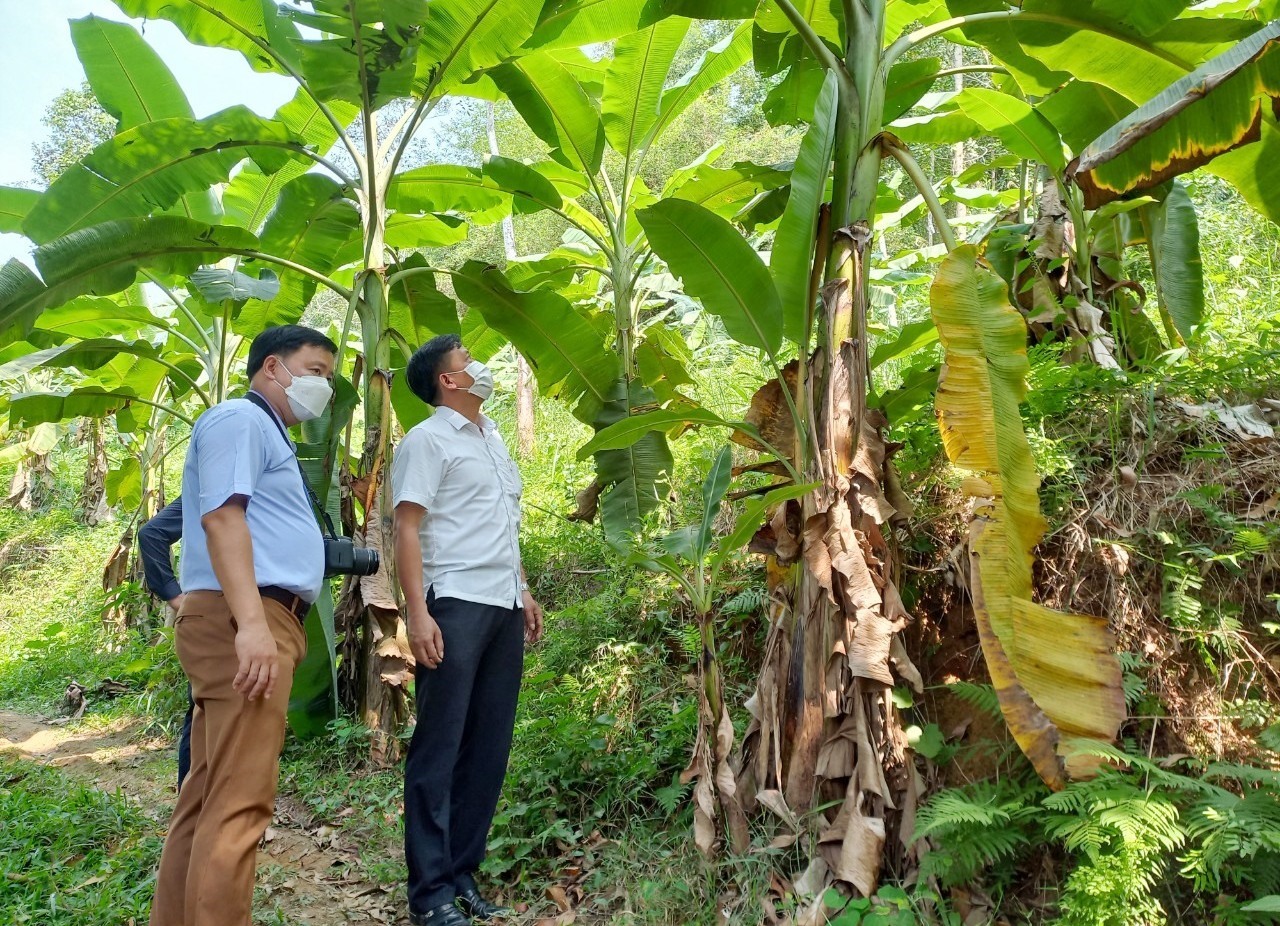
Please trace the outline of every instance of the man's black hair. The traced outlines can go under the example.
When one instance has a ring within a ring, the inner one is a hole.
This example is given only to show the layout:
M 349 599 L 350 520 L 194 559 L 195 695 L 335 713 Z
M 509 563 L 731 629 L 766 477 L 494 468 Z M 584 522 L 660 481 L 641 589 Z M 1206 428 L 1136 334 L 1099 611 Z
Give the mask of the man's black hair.
M 297 325 L 283 325 L 266 329 L 257 335 L 252 342 L 249 350 L 247 364 L 247 375 L 251 380 L 261 368 L 268 356 L 276 355 L 284 359 L 302 347 L 310 346 L 321 347 L 337 357 L 338 351 L 337 345 L 329 338 L 313 328 Z
M 462 347 L 461 338 L 455 334 L 442 334 L 434 337 L 418 348 L 409 360 L 406 371 L 406 380 L 412 392 L 425 403 L 433 406 L 437 404 L 438 380 L 441 373 L 455 371 L 443 370 L 442 366 L 449 353 Z

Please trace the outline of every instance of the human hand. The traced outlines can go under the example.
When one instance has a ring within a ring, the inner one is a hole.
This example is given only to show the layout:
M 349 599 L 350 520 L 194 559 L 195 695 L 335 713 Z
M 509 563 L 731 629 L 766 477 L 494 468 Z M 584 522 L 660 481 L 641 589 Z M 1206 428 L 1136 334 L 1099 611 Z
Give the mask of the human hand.
M 542 638 L 544 630 L 543 618 L 544 614 L 543 609 L 527 589 L 522 594 L 522 601 L 525 624 L 525 641 L 529 644 L 536 644 Z
M 169 599 L 167 603 L 175 615 L 179 613 L 185 601 L 186 597 L 186 593 L 179 593 L 179 594 Z
M 233 683 L 233 689 L 251 701 L 259 697 L 270 698 L 274 690 L 279 670 L 277 645 L 264 619 L 260 621 L 241 622 L 235 637 L 235 647 L 238 659 L 238 671 Z
M 444 643 L 442 633 L 437 622 L 424 610 L 422 614 L 409 616 L 407 628 L 411 651 L 416 661 L 430 669 L 438 667 L 444 658 Z

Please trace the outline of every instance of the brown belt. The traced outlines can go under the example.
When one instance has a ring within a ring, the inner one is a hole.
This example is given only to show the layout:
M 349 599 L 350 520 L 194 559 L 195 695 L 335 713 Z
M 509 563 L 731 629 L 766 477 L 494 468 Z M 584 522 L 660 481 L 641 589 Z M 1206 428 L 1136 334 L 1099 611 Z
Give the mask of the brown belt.
M 305 619 L 311 605 L 297 595 L 279 586 L 260 586 L 258 590 L 261 597 L 273 600 L 282 604 L 301 622 L 305 623 Z

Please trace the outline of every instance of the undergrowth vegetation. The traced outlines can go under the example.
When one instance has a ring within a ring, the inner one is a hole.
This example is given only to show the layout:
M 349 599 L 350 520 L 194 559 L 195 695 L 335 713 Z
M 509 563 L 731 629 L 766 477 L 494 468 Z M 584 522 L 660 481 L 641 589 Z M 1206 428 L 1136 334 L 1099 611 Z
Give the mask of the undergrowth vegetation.
M 1062 792 L 1050 793 L 1009 742 L 1000 757 L 1009 766 L 1001 776 L 938 791 L 920 812 L 914 837 L 929 847 L 921 865 L 921 882 L 938 881 L 944 888 L 980 888 L 995 910 L 1058 911 L 1061 926 L 1121 926 L 1162 923 L 1248 923 L 1275 906 L 1280 894 L 1280 775 L 1255 766 L 1185 757 L 1154 761 L 1144 756 L 1141 745 L 1127 739 L 1119 748 L 1093 751 L 1104 767 L 1095 779 L 1070 783 Z M 994 696 L 987 700 L 967 691 L 969 702 L 994 710 Z
M 151 820 L 125 796 L 69 783 L 61 773 L 0 756 L 0 857 L 6 861 L 0 877 L 0 908 L 5 922 L 23 926 L 79 926 L 88 923 L 125 923 L 145 920 L 154 888 L 154 871 L 162 845 Z

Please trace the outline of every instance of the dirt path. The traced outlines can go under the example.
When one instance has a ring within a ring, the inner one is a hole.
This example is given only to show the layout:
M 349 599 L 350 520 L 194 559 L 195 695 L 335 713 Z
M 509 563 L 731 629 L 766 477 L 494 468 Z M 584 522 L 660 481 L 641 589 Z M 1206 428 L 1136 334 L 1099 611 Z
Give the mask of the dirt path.
M 258 896 L 254 909 L 268 921 L 317 926 L 345 926 L 351 922 L 405 925 L 403 898 L 395 896 L 391 890 L 359 879 L 358 856 L 352 843 L 344 838 L 341 828 L 317 824 L 299 802 L 281 794 L 273 822 L 258 855 Z M 0 750 L 57 768 L 69 777 L 102 790 L 123 792 L 163 829 L 175 799 L 173 747 L 166 742 L 139 738 L 137 725 L 123 721 L 94 726 L 79 722 L 60 725 L 25 715 L 0 710 Z M 273 907 L 279 917 L 270 920 Z

